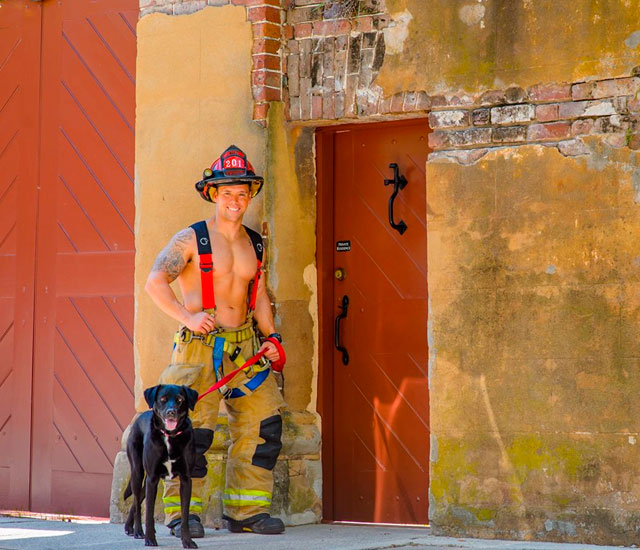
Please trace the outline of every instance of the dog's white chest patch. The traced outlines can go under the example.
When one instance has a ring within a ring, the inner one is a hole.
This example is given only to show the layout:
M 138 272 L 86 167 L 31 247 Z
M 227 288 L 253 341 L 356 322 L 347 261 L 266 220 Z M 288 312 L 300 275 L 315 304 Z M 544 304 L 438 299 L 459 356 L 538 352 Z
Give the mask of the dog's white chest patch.
M 169 459 L 170 453 L 170 440 L 168 436 L 164 435 L 165 444 L 167 451 L 167 459 L 163 464 L 167 471 L 170 478 L 173 478 L 174 476 L 172 469 L 175 460 L 173 460 Z

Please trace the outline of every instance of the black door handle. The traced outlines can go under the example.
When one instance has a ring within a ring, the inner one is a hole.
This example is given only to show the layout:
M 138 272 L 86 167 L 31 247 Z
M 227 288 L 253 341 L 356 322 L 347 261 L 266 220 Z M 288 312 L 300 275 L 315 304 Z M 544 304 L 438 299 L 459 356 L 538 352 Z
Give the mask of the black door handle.
M 394 170 L 394 179 L 384 179 L 384 186 L 392 184 L 394 185 L 394 190 L 389 200 L 388 207 L 388 212 L 389 222 L 392 228 L 398 231 L 401 235 L 406 231 L 407 227 L 406 223 L 401 219 L 397 224 L 394 222 L 393 209 L 395 199 L 399 191 L 405 187 L 408 183 L 406 179 L 403 175 L 399 175 L 397 163 L 392 163 L 388 166 Z
M 339 307 L 342 311 L 337 316 L 335 320 L 335 345 L 336 349 L 342 353 L 342 361 L 345 366 L 349 363 L 349 356 L 347 350 L 340 343 L 340 321 L 347 317 L 349 300 L 348 296 L 344 295 L 342 299 L 342 303 Z

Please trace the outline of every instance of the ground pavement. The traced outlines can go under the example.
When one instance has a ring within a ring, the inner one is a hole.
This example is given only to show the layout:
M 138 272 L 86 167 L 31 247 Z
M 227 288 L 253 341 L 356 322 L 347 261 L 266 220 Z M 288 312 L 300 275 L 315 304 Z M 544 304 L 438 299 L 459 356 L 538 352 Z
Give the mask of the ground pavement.
M 613 550 L 621 547 L 600 546 L 581 544 L 570 544 L 504 541 L 441 537 L 432 535 L 429 529 L 335 524 L 331 525 L 311 525 L 287 528 L 286 534 L 273 536 L 246 534 L 232 534 L 225 530 L 206 529 L 205 539 L 195 539 L 200 548 L 226 550 L 381 550 L 385 549 L 406 550 Z M 121 524 L 110 524 L 105 520 L 52 521 L 32 517 L 24 518 L 0 516 L 0 550 L 77 550 L 141 550 L 145 548 L 143 540 L 135 540 L 125 535 Z M 182 548 L 180 541 L 168 534 L 168 529 L 163 525 L 157 525 L 158 548 L 170 550 Z

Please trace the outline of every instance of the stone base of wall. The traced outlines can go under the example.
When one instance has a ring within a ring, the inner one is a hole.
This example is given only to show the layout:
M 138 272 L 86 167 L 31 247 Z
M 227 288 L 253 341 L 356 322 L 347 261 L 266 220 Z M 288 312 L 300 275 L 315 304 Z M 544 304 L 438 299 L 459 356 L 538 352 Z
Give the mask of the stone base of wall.
M 283 413 L 283 450 L 274 471 L 275 483 L 271 514 L 284 520 L 285 525 L 299 525 L 319 522 L 321 518 L 322 486 L 322 470 L 320 456 L 321 439 L 314 414 L 304 411 Z M 213 445 L 207 454 L 208 466 L 206 493 L 203 498 L 203 510 L 202 519 L 205 526 L 212 528 L 223 528 L 222 513 L 222 496 L 224 491 L 226 464 L 226 451 L 230 444 L 228 427 L 226 417 L 221 416 L 216 430 Z M 123 435 L 123 450 L 118 453 L 115 460 L 110 505 L 110 519 L 112 523 L 124 523 L 131 503 L 131 499 L 124 503 L 123 494 L 129 479 L 129 466 L 125 450 L 126 440 L 129 429 Z M 163 489 L 161 481 L 155 512 L 156 522 L 161 523 L 164 519 L 161 496 Z
M 482 521 L 466 508 L 451 506 L 438 515 L 435 525 L 431 527 L 434 535 L 455 537 L 539 541 L 628 546 L 637 545 L 640 528 L 640 514 L 617 514 L 610 510 L 596 509 L 577 511 L 567 511 L 560 514 L 554 514 L 549 510 L 537 510 L 527 509 L 526 513 L 519 515 L 510 511 L 498 512 L 493 518 Z

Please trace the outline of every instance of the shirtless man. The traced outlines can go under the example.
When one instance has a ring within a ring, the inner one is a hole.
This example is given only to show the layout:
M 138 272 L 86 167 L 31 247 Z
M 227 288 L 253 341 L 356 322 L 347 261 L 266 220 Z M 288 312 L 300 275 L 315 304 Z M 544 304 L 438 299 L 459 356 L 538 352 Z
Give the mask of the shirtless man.
M 270 302 L 261 273 L 262 241 L 260 235 L 241 224 L 251 198 L 260 191 L 264 180 L 255 174 L 244 153 L 231 145 L 204 173 L 204 178 L 195 185 L 202 198 L 215 204 L 215 216 L 178 232 L 158 255 L 144 288 L 160 309 L 182 325 L 175 336 L 171 364 L 160 376 L 160 383 L 188 385 L 201 394 L 223 376 L 240 366 L 258 351 L 263 349 L 269 361 L 279 361 L 280 355 L 275 345 L 267 340 L 261 344 L 253 328 L 255 324 L 261 334 L 282 341 L 276 332 Z M 191 416 L 194 428 L 197 458 L 194 470 L 189 522 L 192 538 L 205 536 L 200 517 L 207 464 L 204 454 L 212 444 L 221 394 L 225 400 L 231 439 L 226 469 L 226 487 L 223 499 L 224 513 L 230 531 L 275 534 L 285 531 L 282 521 L 269 515 L 273 486 L 273 472 L 281 447 L 282 420 L 280 414 L 283 400 L 267 364 L 257 364 L 199 402 Z M 166 524 L 174 535 L 180 537 L 180 504 L 179 481 L 166 479 L 163 498 Z M 181 304 L 169 284 L 178 280 L 183 299 Z

